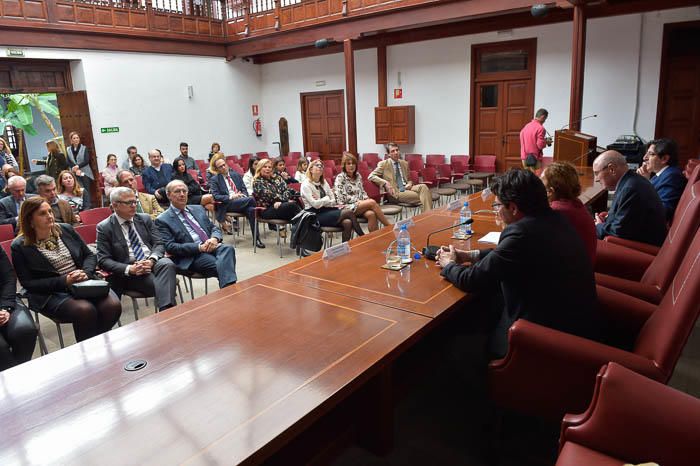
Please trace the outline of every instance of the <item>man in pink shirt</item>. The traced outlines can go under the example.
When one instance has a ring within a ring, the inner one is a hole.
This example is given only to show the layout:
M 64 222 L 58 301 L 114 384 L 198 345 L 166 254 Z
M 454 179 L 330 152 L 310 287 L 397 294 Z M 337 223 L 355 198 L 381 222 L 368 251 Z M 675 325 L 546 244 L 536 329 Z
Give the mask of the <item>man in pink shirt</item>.
M 551 138 L 546 138 L 543 125 L 548 116 L 548 110 L 542 109 L 538 109 L 533 120 L 524 126 L 520 133 L 520 137 L 521 159 L 523 167 L 532 171 L 540 168 L 543 155 L 543 150 L 545 146 L 551 145 Z

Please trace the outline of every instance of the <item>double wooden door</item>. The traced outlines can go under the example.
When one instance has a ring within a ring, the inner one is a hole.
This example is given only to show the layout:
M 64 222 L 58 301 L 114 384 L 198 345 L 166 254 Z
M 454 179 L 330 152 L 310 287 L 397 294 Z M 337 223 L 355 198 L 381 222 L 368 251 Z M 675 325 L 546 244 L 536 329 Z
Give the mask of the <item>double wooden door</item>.
M 306 93 L 301 94 L 302 120 L 304 139 L 304 152 L 319 152 L 322 159 L 340 159 L 346 146 L 345 125 L 344 90 L 337 91 Z
M 531 80 L 514 80 L 513 81 L 487 82 L 477 84 L 477 97 L 478 103 L 476 111 L 475 134 L 475 155 L 497 155 L 497 171 L 503 171 L 514 166 L 521 166 L 519 134 L 522 127 L 532 119 L 533 113 Z

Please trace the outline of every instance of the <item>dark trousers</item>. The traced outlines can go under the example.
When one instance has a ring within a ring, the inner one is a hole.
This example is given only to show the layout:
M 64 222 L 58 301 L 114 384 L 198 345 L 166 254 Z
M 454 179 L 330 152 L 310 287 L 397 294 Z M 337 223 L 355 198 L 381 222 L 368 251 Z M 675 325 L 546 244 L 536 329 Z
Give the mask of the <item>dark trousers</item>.
M 22 305 L 18 303 L 12 313 L 8 322 L 0 328 L 0 371 L 30 360 L 33 354 L 37 337 L 37 331 L 34 323 L 27 309 Z
M 225 201 L 219 206 L 217 208 L 217 219 L 221 222 L 225 221 L 227 212 L 245 213 L 250 225 L 251 231 L 254 231 L 255 215 L 255 211 L 256 203 L 253 197 L 243 197 L 241 198 L 233 199 Z
M 264 219 L 277 219 L 289 221 L 300 212 L 301 208 L 296 202 L 282 202 L 279 208 L 275 208 L 272 206 L 268 207 L 265 211 L 262 212 L 261 217 Z
M 195 272 L 208 277 L 217 277 L 219 282 L 219 287 L 223 288 L 238 281 L 235 269 L 236 262 L 235 251 L 231 245 L 224 244 L 220 244 L 216 250 L 212 253 L 199 253 L 194 259 L 188 270 L 191 272 Z
M 161 258 L 154 266 L 151 273 L 147 275 L 135 276 L 127 276 L 116 274 L 110 275 L 109 280 L 112 289 L 120 296 L 126 291 L 133 291 L 141 293 L 146 296 L 154 296 L 159 309 L 164 309 L 176 305 L 175 297 L 176 291 L 176 268 L 174 263 L 168 258 Z

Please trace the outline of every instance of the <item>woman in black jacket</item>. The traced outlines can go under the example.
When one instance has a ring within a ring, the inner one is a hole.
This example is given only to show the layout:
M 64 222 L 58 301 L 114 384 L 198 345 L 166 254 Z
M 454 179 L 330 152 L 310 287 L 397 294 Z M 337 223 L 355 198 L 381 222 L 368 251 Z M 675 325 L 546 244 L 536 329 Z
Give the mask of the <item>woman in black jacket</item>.
M 0 371 L 30 360 L 33 354 L 38 332 L 28 311 L 16 298 L 16 277 L 9 259 L 5 253 L 4 249 L 0 248 Z
M 55 224 L 53 213 L 49 204 L 42 198 L 37 196 L 24 201 L 20 210 L 20 234 L 12 243 L 12 258 L 19 281 L 28 292 L 29 304 L 31 308 L 53 319 L 72 323 L 77 341 L 81 341 L 110 330 L 119 319 L 121 312 L 121 302 L 111 289 L 106 297 L 91 299 L 78 299 L 71 296 L 70 289 L 72 284 L 95 278 L 96 266 L 96 256 L 69 224 Z
M 193 178 L 188 172 L 184 160 L 180 159 L 176 159 L 173 163 L 173 171 L 172 180 L 180 180 L 188 187 L 188 197 L 187 204 L 192 205 L 201 205 L 210 211 L 214 211 L 214 199 L 212 195 L 204 193 L 198 181 Z

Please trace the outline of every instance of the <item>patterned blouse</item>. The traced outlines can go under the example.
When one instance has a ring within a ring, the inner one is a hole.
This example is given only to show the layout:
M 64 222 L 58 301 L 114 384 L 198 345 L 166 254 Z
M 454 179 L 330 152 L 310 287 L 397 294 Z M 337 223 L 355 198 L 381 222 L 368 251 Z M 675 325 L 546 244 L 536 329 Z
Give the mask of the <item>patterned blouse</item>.
M 58 237 L 56 242 L 58 247 L 54 249 L 47 248 L 47 241 L 36 242 L 36 246 L 40 253 L 44 256 L 60 275 L 67 275 L 68 273 L 77 269 L 73 259 L 67 247 L 60 237 Z
M 84 198 L 82 194 L 79 196 L 74 195 L 68 192 L 65 192 L 58 195 L 59 199 L 61 199 L 69 203 L 74 213 L 78 213 L 84 209 Z
M 339 204 L 350 205 L 369 198 L 363 187 L 363 183 L 361 174 L 357 173 L 354 180 L 348 177 L 345 172 L 340 172 L 335 179 L 334 190 L 336 199 Z
M 269 180 L 261 176 L 253 180 L 253 190 L 258 206 L 265 207 L 270 207 L 276 202 L 286 202 L 290 200 L 290 193 L 284 180 L 280 175 L 273 175 Z

